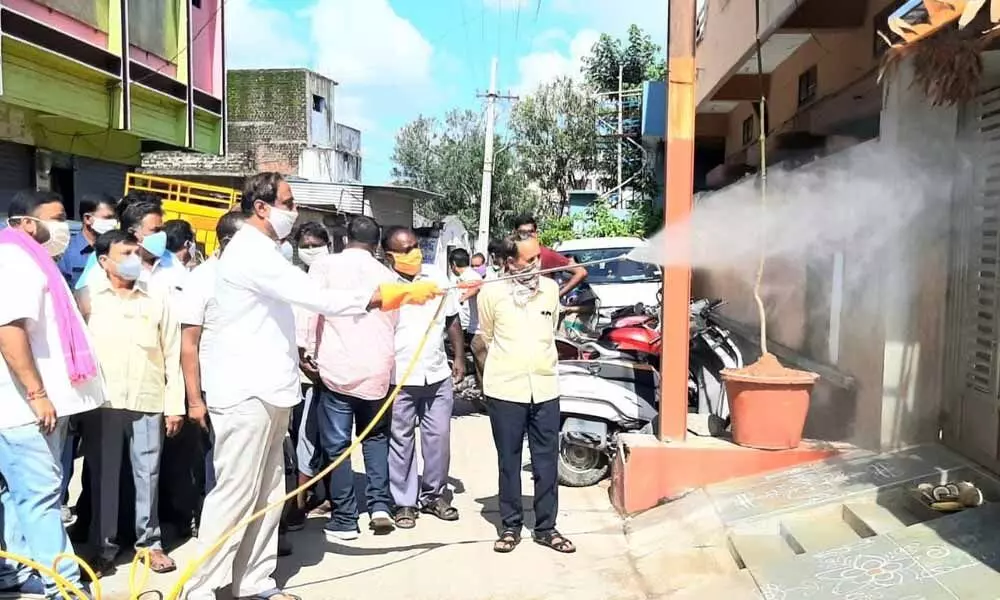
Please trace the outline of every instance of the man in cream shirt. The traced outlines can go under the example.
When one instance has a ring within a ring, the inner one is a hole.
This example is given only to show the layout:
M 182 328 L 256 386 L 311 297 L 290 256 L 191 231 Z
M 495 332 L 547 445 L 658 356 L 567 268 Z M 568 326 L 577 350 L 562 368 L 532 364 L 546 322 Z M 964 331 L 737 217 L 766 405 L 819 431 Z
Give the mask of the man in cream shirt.
M 499 477 L 499 507 L 503 530 L 494 545 L 494 551 L 505 554 L 513 551 L 520 542 L 523 523 L 521 488 L 521 474 L 523 439 L 527 435 L 534 481 L 535 542 L 561 553 L 575 553 L 575 546 L 555 529 L 558 506 L 557 466 L 560 422 L 559 395 L 556 365 L 558 360 L 554 334 L 559 320 L 559 289 L 554 280 L 540 276 L 541 249 L 535 237 L 516 235 L 503 241 L 498 247 L 497 256 L 507 275 L 518 275 L 515 279 L 484 286 L 478 296 L 480 329 L 489 345 L 483 384 L 498 459 Z
M 90 527 L 100 563 L 93 565 L 100 573 L 111 570 L 119 548 L 112 540 L 117 532 L 119 502 L 118 487 L 124 443 L 130 456 L 135 492 L 135 515 L 136 547 L 150 552 L 150 568 L 159 574 L 175 570 L 174 561 L 163 551 L 158 502 L 163 436 L 171 437 L 181 429 L 185 412 L 184 385 L 180 362 L 180 328 L 165 296 L 150 293 L 136 282 L 142 270 L 138 243 L 133 235 L 119 229 L 100 235 L 95 244 L 95 255 L 107 278 L 94 279 L 90 286 L 91 314 L 88 324 L 108 387 L 108 405 L 88 415 L 85 425 L 84 451 L 96 495 L 91 504 L 98 508 L 96 523 Z
M 283 443 L 292 407 L 300 401 L 300 379 L 293 305 L 327 316 L 359 315 L 376 308 L 391 310 L 405 303 L 425 303 L 442 292 L 437 285 L 425 283 L 375 285 L 355 291 L 326 290 L 282 257 L 278 242 L 288 237 L 298 217 L 291 188 L 279 173 L 262 173 L 248 179 L 240 206 L 247 218 L 218 261 L 216 293 L 218 334 L 215 338 L 216 362 L 211 383 L 205 391 L 215 437 L 213 463 L 217 482 L 205 500 L 199 538 L 203 550 L 250 515 L 285 495 Z M 211 556 L 184 589 L 187 600 L 215 600 L 215 591 L 227 585 L 230 573 L 234 596 L 256 600 L 296 600 L 295 596 L 279 589 L 272 575 L 276 567 L 280 510 L 272 510 L 252 526 L 236 534 Z

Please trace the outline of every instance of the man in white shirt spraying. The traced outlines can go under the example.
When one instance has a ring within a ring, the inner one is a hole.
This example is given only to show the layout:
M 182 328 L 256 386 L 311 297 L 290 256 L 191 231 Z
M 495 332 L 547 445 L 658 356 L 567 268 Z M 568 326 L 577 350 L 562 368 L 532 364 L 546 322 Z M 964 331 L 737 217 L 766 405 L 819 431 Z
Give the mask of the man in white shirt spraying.
M 212 384 L 204 390 L 215 436 L 213 464 L 217 483 L 205 500 L 199 540 L 204 540 L 203 549 L 255 512 L 279 500 L 285 494 L 283 444 L 291 408 L 300 401 L 299 361 L 292 304 L 329 317 L 363 314 L 372 309 L 394 310 L 405 304 L 423 304 L 442 293 L 436 282 L 392 283 L 355 291 L 325 290 L 282 256 L 278 241 L 288 237 L 298 217 L 291 188 L 279 173 L 261 173 L 248 180 L 240 206 L 247 217 L 245 225 L 235 234 L 219 261 L 216 291 L 218 334 L 215 338 L 216 354 Z M 278 528 L 281 512 L 276 508 L 251 526 L 237 533 L 207 560 L 186 587 L 184 596 L 190 600 L 214 600 L 216 590 L 226 585 L 230 571 L 233 595 L 250 600 L 298 600 L 292 595 L 279 589 L 272 576 L 277 564 Z

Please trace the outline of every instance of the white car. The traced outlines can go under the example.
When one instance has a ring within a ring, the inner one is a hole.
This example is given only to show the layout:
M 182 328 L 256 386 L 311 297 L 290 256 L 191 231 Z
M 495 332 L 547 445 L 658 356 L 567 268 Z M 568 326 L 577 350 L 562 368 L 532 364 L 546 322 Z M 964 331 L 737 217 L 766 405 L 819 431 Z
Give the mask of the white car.
M 599 299 L 601 316 L 606 317 L 617 309 L 641 302 L 647 306 L 656 306 L 659 301 L 657 295 L 662 285 L 662 272 L 658 266 L 629 261 L 609 261 L 586 267 L 588 274 L 587 281 Z M 564 255 L 571 257 L 578 263 L 617 258 L 644 244 L 645 240 L 629 237 L 611 237 L 570 240 L 556 245 L 553 249 Z

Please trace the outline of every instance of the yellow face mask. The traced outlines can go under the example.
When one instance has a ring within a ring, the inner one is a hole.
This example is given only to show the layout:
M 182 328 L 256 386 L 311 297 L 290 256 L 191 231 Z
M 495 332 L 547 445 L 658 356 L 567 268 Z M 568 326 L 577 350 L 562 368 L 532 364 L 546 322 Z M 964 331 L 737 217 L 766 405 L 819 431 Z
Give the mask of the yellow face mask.
M 413 277 L 420 273 L 423 262 L 422 252 L 420 248 L 415 248 L 406 253 L 389 252 L 393 259 L 393 268 L 402 275 Z

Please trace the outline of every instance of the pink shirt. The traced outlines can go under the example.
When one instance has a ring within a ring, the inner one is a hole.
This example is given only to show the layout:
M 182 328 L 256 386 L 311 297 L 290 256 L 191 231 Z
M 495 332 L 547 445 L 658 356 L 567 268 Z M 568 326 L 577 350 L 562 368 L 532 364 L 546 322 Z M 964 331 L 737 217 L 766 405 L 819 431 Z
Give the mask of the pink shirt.
M 333 391 L 365 400 L 382 400 L 387 394 L 395 360 L 395 329 L 398 318 L 398 311 L 386 312 L 375 310 L 361 316 L 328 318 L 312 315 L 301 321 L 299 343 L 316 360 L 323 383 Z M 397 277 L 369 253 L 360 249 L 349 248 L 340 253 L 322 257 L 313 263 L 308 274 L 327 289 L 355 290 L 376 287 L 382 283 L 397 281 Z

